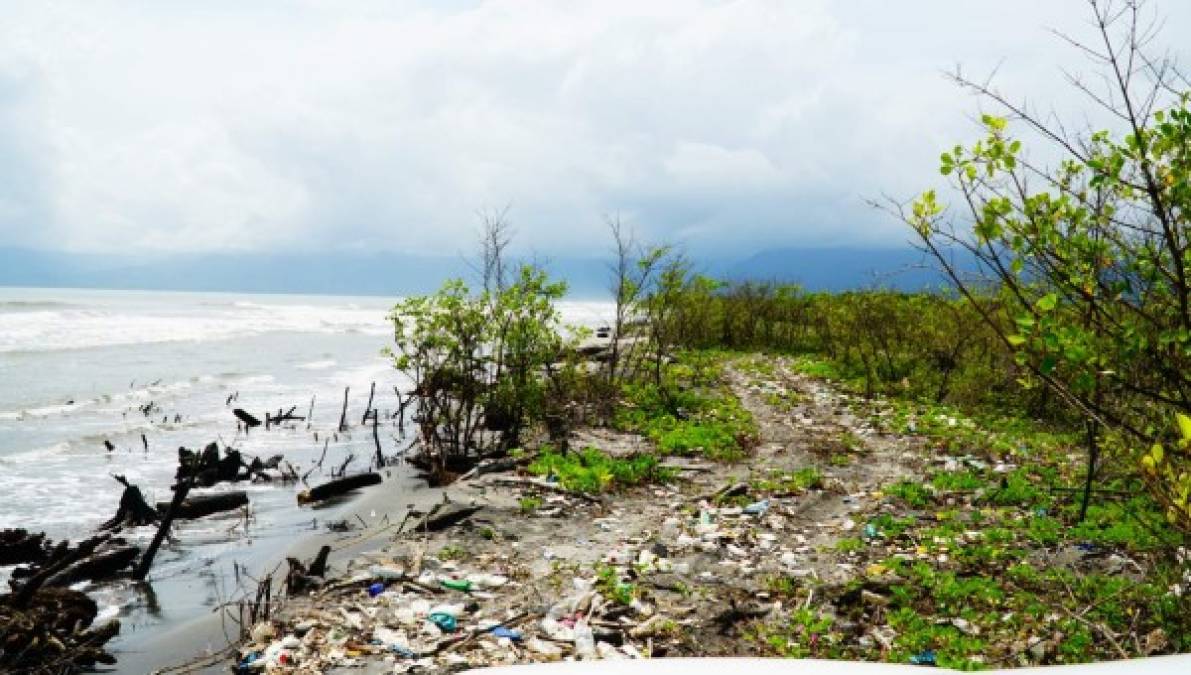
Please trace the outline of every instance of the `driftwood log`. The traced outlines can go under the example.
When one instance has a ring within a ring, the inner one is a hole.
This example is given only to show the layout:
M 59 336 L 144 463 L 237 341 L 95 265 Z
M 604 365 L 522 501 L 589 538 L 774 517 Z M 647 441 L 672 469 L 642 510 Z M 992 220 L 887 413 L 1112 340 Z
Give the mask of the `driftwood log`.
M 101 525 L 99 529 L 110 530 L 125 525 L 139 526 L 153 523 L 159 521 L 159 513 L 145 501 L 142 493 L 138 486 L 130 484 L 122 475 L 113 475 L 115 479 L 125 487 L 120 500 L 117 511 L 113 517 Z
M 261 421 L 254 416 L 240 408 L 233 409 L 233 415 L 239 420 L 248 428 L 253 428 L 261 425 Z
M 189 479 L 181 482 L 174 486 L 174 496 L 170 503 L 162 510 L 163 516 L 157 531 L 149 547 L 137 565 L 133 575 L 136 580 L 142 581 L 146 578 L 151 565 L 162 542 L 169 531 L 173 521 L 177 516 L 181 505 L 186 499 L 190 490 L 194 484 L 193 473 Z
M 374 398 L 376 386 L 376 382 L 372 382 L 371 385 L 370 392 L 367 404 L 361 420 L 361 426 L 367 423 L 369 417 L 373 412 L 372 406 Z
M 84 580 L 100 580 L 114 577 L 128 569 L 140 554 L 140 548 L 121 544 L 95 553 L 68 566 L 46 579 L 44 587 L 63 587 Z
M 20 528 L 9 528 L 0 530 L 0 565 L 30 564 L 44 562 L 51 554 L 51 546 L 44 533 L 32 533 Z
M 454 503 L 437 504 L 425 515 L 414 524 L 413 531 L 418 532 L 436 532 L 440 531 L 465 520 L 481 510 L 483 506 L 473 506 Z
M 329 545 L 323 545 L 320 549 L 318 553 L 312 561 L 308 569 L 308 573 L 313 576 L 321 577 L 325 577 L 327 563 L 331 548 Z
M 346 416 L 347 412 L 349 391 L 350 387 L 345 387 L 343 405 L 338 430 L 341 433 L 347 430 Z
M 318 553 L 307 566 L 298 559 L 293 557 L 286 557 L 289 568 L 284 582 L 287 594 L 293 595 L 311 589 L 320 587 L 323 583 L 326 571 L 327 560 L 331 550 L 331 546 L 325 545 L 320 548 Z
M 203 450 L 198 452 L 179 447 L 178 454 L 179 464 L 175 474 L 175 479 L 179 484 L 194 475 L 195 486 L 210 487 L 222 482 L 234 482 L 248 479 L 259 474 L 268 464 L 262 464 L 259 459 L 254 458 L 254 465 L 246 463 L 241 453 L 233 448 L 226 448 L 221 456 L 217 443 L 210 443 Z M 277 456 L 277 462 L 281 461 L 281 456 Z
M 116 660 L 104 650 L 104 644 L 119 632 L 120 624 L 114 620 L 92 627 L 99 610 L 96 603 L 84 593 L 63 588 L 42 589 L 32 596 L 25 607 L 13 604 L 13 596 L 0 596 L 0 672 L 68 672 L 90 667 L 97 663 L 113 664 Z
M 112 535 L 108 533 L 103 533 L 81 542 L 73 549 L 69 549 L 66 542 L 59 544 L 51 561 L 44 565 L 24 582 L 7 601 L 11 606 L 19 609 L 26 607 L 35 594 L 50 577 L 89 556 L 101 546 L 112 540 Z
M 265 424 L 267 430 L 272 426 L 278 425 L 286 422 L 305 421 L 305 417 L 295 415 L 296 405 L 291 407 L 287 412 L 279 408 L 277 415 L 274 416 L 266 412 L 265 419 Z
M 299 504 L 306 504 L 325 500 L 364 487 L 381 483 L 382 479 L 379 474 L 370 472 L 345 477 L 330 481 L 300 493 L 297 498 Z
M 174 518 L 187 520 L 201 518 L 216 513 L 237 509 L 249 503 L 247 495 L 244 491 L 233 491 L 229 492 L 205 495 L 187 495 L 182 501 L 174 514 Z M 171 502 L 158 502 L 157 510 L 163 513 L 170 507 Z

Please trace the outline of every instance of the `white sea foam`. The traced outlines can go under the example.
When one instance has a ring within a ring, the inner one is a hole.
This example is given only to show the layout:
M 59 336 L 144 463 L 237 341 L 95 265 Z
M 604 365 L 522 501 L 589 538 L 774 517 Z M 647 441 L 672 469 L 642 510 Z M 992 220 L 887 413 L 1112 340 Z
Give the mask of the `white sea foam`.
M 135 386 L 127 391 L 116 393 L 104 393 L 91 398 L 79 398 L 67 403 L 38 405 L 19 410 L 0 410 L 0 421 L 14 421 L 67 415 L 84 411 L 99 406 L 106 406 L 116 409 L 121 409 L 131 404 L 139 404 L 147 400 L 168 399 L 186 395 L 186 392 L 196 386 L 209 385 L 224 380 L 240 383 L 266 383 L 272 380 L 271 376 L 244 377 L 234 374 L 208 375 L 191 377 L 186 380 L 165 383 L 159 382 Z
M 0 311 L 0 352 L 51 351 L 149 343 L 189 341 L 198 342 L 229 339 L 274 332 L 343 333 L 362 333 L 383 336 L 390 330 L 382 310 L 330 305 L 266 304 L 245 301 L 222 306 L 212 305 L 192 306 L 181 311 L 159 306 L 152 307 L 38 308 L 27 311 Z

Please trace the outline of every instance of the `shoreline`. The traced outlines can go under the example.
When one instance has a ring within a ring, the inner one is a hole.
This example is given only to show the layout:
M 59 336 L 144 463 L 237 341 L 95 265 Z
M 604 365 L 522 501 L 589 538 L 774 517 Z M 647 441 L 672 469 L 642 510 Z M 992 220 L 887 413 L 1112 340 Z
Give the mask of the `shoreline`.
M 403 465 L 382 469 L 382 473 L 389 473 L 381 484 L 362 489 L 337 504 L 336 516 L 353 518 L 358 515 L 371 525 L 367 530 L 356 529 L 345 533 L 330 532 L 324 528 L 308 533 L 287 546 L 278 547 L 262 568 L 249 571 L 258 578 L 276 569 L 274 595 L 279 596 L 285 570 L 285 558 L 292 557 L 306 560 L 314 556 L 322 545 L 333 546 L 328 568 L 334 570 L 345 558 L 365 554 L 384 542 L 379 536 L 390 525 L 376 526 L 387 516 L 391 522 L 403 515 L 411 503 L 423 508 L 441 498 L 441 489 L 428 487 Z M 118 658 L 113 673 L 174 672 L 191 664 L 199 663 L 238 644 L 238 627 L 232 622 L 223 623 L 219 614 L 212 613 L 181 622 L 164 632 L 112 644 L 112 654 Z M 204 673 L 222 673 L 227 671 L 226 659 L 218 659 L 209 666 L 185 672 Z M 225 638 L 225 627 L 232 640 Z
M 200 448 L 213 439 L 263 461 L 278 453 L 305 472 L 324 456 L 327 462 L 308 479 L 311 486 L 321 484 L 354 453 L 348 473 L 361 472 L 375 454 L 372 426 L 359 423 L 366 401 L 382 411 L 380 433 L 385 453 L 398 453 L 408 443 L 388 417 L 397 406 L 393 389 L 405 380 L 378 351 L 387 322 L 384 311 L 370 311 L 372 298 L 296 296 L 269 300 L 238 294 L 98 294 L 109 299 L 93 324 L 170 326 L 179 310 L 193 311 L 194 320 L 245 331 L 225 339 L 222 332 L 199 344 L 181 340 L 138 343 L 108 342 L 20 353 L 13 385 L 0 409 L 20 411 L 47 402 L 60 402 L 57 413 L 0 420 L 0 436 L 13 455 L 0 455 L 0 464 L 18 467 L 0 480 L 17 497 L 3 526 L 49 534 L 54 543 L 83 541 L 116 510 L 122 490 L 107 474 L 122 475 L 141 490 L 150 504 L 169 499 L 179 446 Z M 259 576 L 295 553 L 306 558 L 324 542 L 337 545 L 340 535 L 310 529 L 309 522 L 354 518 L 356 509 L 367 522 L 372 503 L 396 481 L 397 495 L 379 500 L 378 517 L 401 518 L 398 500 L 420 501 L 425 487 L 396 466 L 382 488 L 363 490 L 342 509 L 295 510 L 293 500 L 301 485 L 222 483 L 204 494 L 240 489 L 248 493 L 250 508 L 175 524 L 176 542 L 165 545 L 153 561 L 148 583 L 135 583 L 119 576 L 93 582 L 81 590 L 100 607 L 95 625 L 116 617 L 122 629 L 108 644 L 120 658 L 115 672 L 137 672 L 227 644 L 220 624 L 206 616 L 212 607 L 234 596 L 239 563 L 248 564 L 247 572 Z M 236 432 L 231 408 L 241 405 L 257 414 L 296 405 L 301 415 L 314 406 L 314 422 L 255 430 L 247 437 Z M 154 526 L 125 527 L 120 535 L 143 550 L 157 530 Z M 83 362 L 71 380 L 42 377 L 52 365 L 77 359 Z M 78 301 L 52 289 L 40 289 L 34 301 L 60 303 L 66 313 Z M 350 384 L 347 433 L 336 433 L 345 389 Z M 256 326 L 254 316 L 279 314 L 266 326 Z M 273 330 L 282 317 L 285 330 Z M 15 357 L 0 352 L 0 361 Z M 369 392 L 375 381 L 375 402 Z
M 599 658 L 748 655 L 756 652 L 752 644 L 720 631 L 726 608 L 741 601 L 741 617 L 763 616 L 781 606 L 763 590 L 766 576 L 793 568 L 825 580 L 843 580 L 837 554 L 826 550 L 842 535 L 851 518 L 878 497 L 877 482 L 912 472 L 897 457 L 906 440 L 874 448 L 870 461 L 884 473 L 855 468 L 833 470 L 836 481 L 773 498 L 769 511 L 758 517 L 709 496 L 747 478 L 750 463 L 717 463 L 698 458 L 670 457 L 666 463 L 678 476 L 672 483 L 636 487 L 611 495 L 590 497 L 504 470 L 462 479 L 444 488 L 417 490 L 421 507 L 448 499 L 455 504 L 480 506 L 478 513 L 439 530 L 391 536 L 382 528 L 368 534 L 376 544 L 332 553 L 325 589 L 289 597 L 276 616 L 253 630 L 266 640 L 245 642 L 239 653 L 260 662 L 284 642 L 295 641 L 291 663 L 307 672 L 398 672 L 416 666 L 434 669 L 511 664 L 588 656 L 583 646 L 567 616 L 590 617 Z M 794 471 L 817 460 L 806 449 L 784 452 L 792 440 L 808 445 L 839 424 L 828 411 L 839 399 L 815 406 L 815 422 L 806 430 L 772 425 L 752 461 L 763 469 Z M 612 454 L 628 455 L 641 450 L 644 440 L 632 433 L 587 428 L 578 433 L 577 444 L 596 444 Z M 467 607 L 447 631 L 423 624 L 426 615 L 403 615 L 421 602 L 430 607 Z M 368 500 L 403 514 L 410 501 L 385 493 L 381 485 Z M 508 581 L 459 592 L 449 585 L 490 578 Z M 491 625 L 507 626 L 516 639 L 487 637 Z M 376 566 L 401 572 L 403 582 L 376 576 Z M 202 672 L 225 671 L 235 660 L 226 657 Z M 863 423 L 846 417 L 843 428 L 865 431 Z M 614 599 L 625 584 L 634 588 L 631 598 Z M 385 589 L 375 597 L 364 589 L 379 581 Z M 754 408 L 765 405 L 754 396 L 745 402 Z M 620 587 L 605 580 L 620 573 Z M 803 383 L 821 395 L 825 387 Z
M 312 531 L 275 550 L 259 569 L 274 570 L 277 589 L 289 555 L 307 562 L 324 543 L 332 547 L 326 576 L 311 590 L 281 594 L 270 617 L 248 628 L 249 639 L 230 645 L 217 615 L 181 623 L 145 642 L 120 644 L 116 673 L 222 673 L 239 664 L 247 671 L 369 673 L 442 670 L 563 660 L 754 656 L 808 657 L 903 663 L 929 659 L 944 667 L 1006 667 L 1117 658 L 1108 648 L 1067 655 L 1052 620 L 1031 620 L 1018 603 L 1055 603 L 1047 606 L 1075 611 L 1046 590 L 1019 595 L 1023 568 L 1065 584 L 1065 574 L 1134 584 L 1145 553 L 1101 541 L 1112 557 L 1069 536 L 1056 547 L 1035 542 L 1033 524 L 1048 518 L 1027 501 L 1001 503 L 991 510 L 981 490 L 937 488 L 987 480 L 993 495 L 1024 459 L 1004 449 L 939 446 L 937 434 L 977 427 L 972 419 L 953 420 L 935 431 L 897 422 L 898 401 L 864 399 L 806 371 L 797 359 L 768 355 L 724 356 L 717 382 L 755 426 L 756 436 L 742 456 L 718 459 L 703 451 L 666 455 L 641 435 L 604 427 L 576 429 L 571 444 L 623 459 L 651 452 L 662 471 L 652 480 L 582 493 L 527 467 L 534 454 L 490 465 L 443 488 L 431 488 L 404 465 L 389 467 L 384 481 L 335 506 L 334 513 L 365 522 L 351 532 Z M 1013 574 L 1006 574 L 975 523 L 996 517 L 998 534 L 1024 550 Z M 462 517 L 422 531 L 406 522 L 406 514 L 444 504 Z M 1167 635 L 1149 631 L 1132 656 L 1168 653 Z M 963 598 L 967 605 L 998 601 L 978 613 L 941 602 L 942 593 L 986 593 Z M 931 584 L 961 576 L 972 584 L 938 591 Z M 1062 462 L 1062 446 L 1038 448 L 1053 462 Z M 1028 641 L 1010 617 L 1019 615 L 1030 633 Z M 918 411 L 909 420 L 926 423 L 932 413 Z

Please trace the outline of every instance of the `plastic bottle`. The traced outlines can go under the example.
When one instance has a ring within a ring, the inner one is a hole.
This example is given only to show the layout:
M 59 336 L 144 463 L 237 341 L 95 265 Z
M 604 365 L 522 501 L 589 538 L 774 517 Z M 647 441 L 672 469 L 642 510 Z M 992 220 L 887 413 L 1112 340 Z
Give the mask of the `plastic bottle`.
M 576 654 L 581 658 L 586 659 L 591 659 L 596 656 L 595 643 L 593 632 L 585 619 L 581 619 L 574 625 L 574 641 Z
M 444 579 L 439 582 L 444 588 L 464 592 L 470 592 L 472 589 L 472 582 L 465 579 Z
M 395 581 L 404 578 L 403 571 L 393 566 L 373 565 L 369 569 L 369 573 L 373 579 L 384 581 Z

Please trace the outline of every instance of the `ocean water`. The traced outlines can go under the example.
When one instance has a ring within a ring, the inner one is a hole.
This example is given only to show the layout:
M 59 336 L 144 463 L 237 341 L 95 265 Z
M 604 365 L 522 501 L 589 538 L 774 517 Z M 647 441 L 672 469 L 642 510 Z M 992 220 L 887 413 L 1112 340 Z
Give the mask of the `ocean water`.
M 371 430 L 359 426 L 372 382 L 376 383 L 375 407 L 385 411 L 396 409 L 394 387 L 409 388 L 380 351 L 391 342 L 390 298 L 219 294 L 0 288 L 0 526 L 45 531 L 53 540 L 85 538 L 115 512 L 122 488 L 111 476 L 122 475 L 142 489 L 148 501 L 168 500 L 179 447 L 199 448 L 214 440 L 261 459 L 280 453 L 303 473 L 315 464 L 329 438 L 323 470 L 312 474 L 311 485 L 329 478 L 326 471 L 353 455 L 352 469 L 366 469 L 374 452 Z M 162 628 L 210 611 L 233 594 L 237 568 L 260 570 L 277 561 L 284 545 L 336 518 L 352 515 L 350 500 L 322 509 L 298 509 L 295 497 L 303 485 L 223 484 L 211 490 L 246 489 L 252 504 L 248 513 L 231 513 L 178 525 L 176 545 L 162 549 L 147 585 L 117 584 L 94 590 L 107 616 L 119 616 L 125 625 L 120 641 L 131 645 Z M 309 413 L 314 398 L 311 420 L 272 430 L 239 431 L 231 410 L 238 406 L 258 415 L 296 405 L 298 416 Z M 591 326 L 602 323 L 609 312 L 606 304 L 574 302 L 560 305 L 567 322 Z M 407 445 L 393 424 L 382 426 L 381 443 L 388 455 Z M 349 387 L 348 418 L 357 428 L 336 435 L 345 387 Z M 152 526 L 124 533 L 136 542 L 149 540 Z M 0 584 L 10 571 L 0 567 Z

